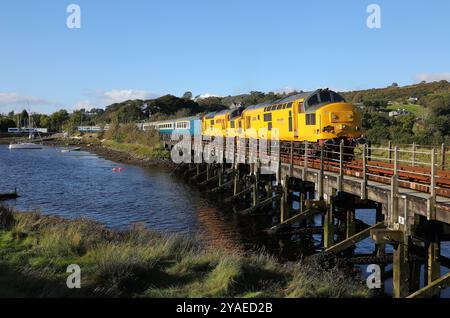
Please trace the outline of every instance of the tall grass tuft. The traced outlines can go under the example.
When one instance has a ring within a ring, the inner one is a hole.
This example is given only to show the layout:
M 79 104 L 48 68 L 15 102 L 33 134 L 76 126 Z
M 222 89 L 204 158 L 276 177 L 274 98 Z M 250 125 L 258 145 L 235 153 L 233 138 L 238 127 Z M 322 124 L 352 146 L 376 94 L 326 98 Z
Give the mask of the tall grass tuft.
M 12 209 L 6 206 L 2 205 L 0 205 L 0 230 L 10 230 L 14 225 L 15 224 L 15 220 Z

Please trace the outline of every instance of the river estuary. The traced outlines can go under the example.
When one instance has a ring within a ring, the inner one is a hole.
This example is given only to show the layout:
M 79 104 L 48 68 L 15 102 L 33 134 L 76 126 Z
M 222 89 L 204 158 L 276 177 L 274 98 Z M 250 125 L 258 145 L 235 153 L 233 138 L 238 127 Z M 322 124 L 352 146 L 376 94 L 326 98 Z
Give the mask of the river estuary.
M 68 218 L 84 217 L 96 220 L 111 228 L 124 229 L 136 223 L 144 223 L 148 229 L 164 233 L 179 233 L 198 236 L 202 240 L 213 245 L 218 245 L 242 251 L 254 248 L 263 248 L 275 255 L 291 259 L 314 253 L 316 247 L 319 243 L 320 236 L 315 236 L 316 241 L 300 242 L 283 241 L 268 236 L 263 231 L 274 222 L 270 216 L 257 216 L 243 217 L 231 212 L 229 207 L 219 207 L 216 198 L 207 196 L 181 178 L 172 175 L 169 168 L 154 167 L 146 168 L 116 163 L 87 152 L 78 152 L 62 153 L 60 148 L 47 147 L 42 150 L 31 150 L 11 151 L 4 145 L 0 145 L 0 193 L 11 192 L 16 188 L 21 198 L 6 203 L 21 211 L 40 211 L 44 214 L 56 215 Z M 357 217 L 368 223 L 374 223 L 372 211 L 357 211 Z M 366 253 L 373 250 L 372 246 L 367 240 L 358 244 L 356 252 Z M 442 244 L 443 255 L 450 256 L 450 248 L 449 244 Z M 390 289 L 388 280 L 385 286 Z M 442 272 L 448 271 L 443 268 Z

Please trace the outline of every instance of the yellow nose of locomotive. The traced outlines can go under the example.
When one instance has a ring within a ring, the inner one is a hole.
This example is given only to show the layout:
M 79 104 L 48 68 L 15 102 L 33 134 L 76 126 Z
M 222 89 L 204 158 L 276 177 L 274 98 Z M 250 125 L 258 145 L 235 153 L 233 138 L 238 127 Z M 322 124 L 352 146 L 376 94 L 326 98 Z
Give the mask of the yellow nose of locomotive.
M 342 103 L 332 103 L 322 108 L 320 112 L 322 139 L 337 138 L 345 136 L 346 137 L 352 137 L 357 138 L 361 136 L 361 116 L 357 107 L 350 103 L 340 102 Z

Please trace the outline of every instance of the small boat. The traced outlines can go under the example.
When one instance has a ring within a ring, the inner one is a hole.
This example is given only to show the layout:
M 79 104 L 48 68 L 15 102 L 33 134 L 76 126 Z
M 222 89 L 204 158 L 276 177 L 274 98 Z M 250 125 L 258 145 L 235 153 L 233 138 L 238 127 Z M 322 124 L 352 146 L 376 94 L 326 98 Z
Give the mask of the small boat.
M 28 143 L 22 142 L 20 143 L 13 143 L 9 145 L 9 149 L 12 150 L 22 150 L 29 149 L 27 150 L 41 149 L 43 148 L 42 145 L 32 143 Z
M 15 191 L 11 193 L 0 193 L 0 201 L 4 201 L 16 199 L 20 197 L 17 193 L 17 191 Z
M 62 153 L 66 153 L 78 151 L 81 151 L 81 148 L 79 147 L 72 147 L 70 148 L 65 148 L 61 150 Z

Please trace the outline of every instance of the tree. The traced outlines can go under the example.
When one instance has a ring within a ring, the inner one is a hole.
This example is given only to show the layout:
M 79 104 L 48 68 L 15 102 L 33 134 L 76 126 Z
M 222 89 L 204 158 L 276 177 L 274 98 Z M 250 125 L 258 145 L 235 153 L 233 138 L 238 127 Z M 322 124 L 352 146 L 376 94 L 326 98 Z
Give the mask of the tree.
M 19 123 L 20 127 L 24 127 L 29 125 L 29 116 L 27 111 L 25 110 L 24 110 L 20 113 L 19 118 L 20 118 Z
M 0 132 L 7 132 L 8 130 L 8 128 L 12 128 L 16 127 L 16 125 L 15 121 L 10 118 L 6 117 L 0 117 Z
M 193 96 L 192 92 L 188 91 L 184 93 L 182 98 L 186 100 L 191 100 Z
M 51 124 L 51 121 L 49 116 L 44 114 L 41 114 L 39 120 L 39 127 L 44 128 L 50 128 Z
M 69 115 L 67 111 L 63 109 L 53 113 L 50 117 L 50 130 L 53 131 L 61 131 L 62 127 L 66 122 L 69 118 Z

